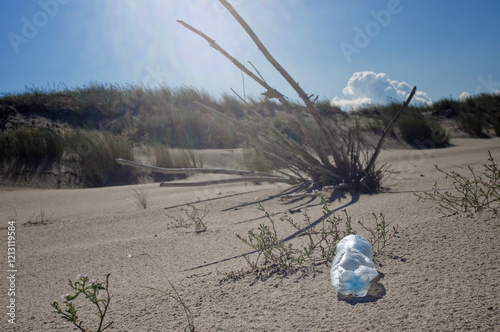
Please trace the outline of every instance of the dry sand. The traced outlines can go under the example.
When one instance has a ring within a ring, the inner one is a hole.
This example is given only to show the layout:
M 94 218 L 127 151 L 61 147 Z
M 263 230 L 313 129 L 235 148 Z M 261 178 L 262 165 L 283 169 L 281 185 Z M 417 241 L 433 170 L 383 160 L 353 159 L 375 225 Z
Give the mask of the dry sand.
M 466 165 L 481 166 L 489 149 L 500 162 L 500 139 L 485 139 L 455 139 L 452 147 L 435 150 L 394 149 L 382 152 L 381 159 L 391 164 L 393 172 L 384 184 L 386 192 L 376 195 L 348 196 L 332 202 L 332 209 L 346 209 L 353 218 L 371 221 L 370 211 L 383 212 L 387 221 L 399 226 L 400 232 L 375 262 L 380 275 L 366 298 L 341 298 L 330 284 L 329 265 L 318 266 L 316 273 L 273 276 L 261 282 L 250 273 L 237 280 L 225 280 L 230 273 L 249 268 L 244 259 L 238 256 L 249 249 L 235 237 L 234 232 L 243 233 L 265 221 L 256 204 L 258 199 L 266 209 L 278 217 L 289 209 L 306 211 L 315 219 L 321 215 L 319 201 L 307 199 L 284 202 L 277 197 L 291 187 L 283 184 L 238 184 L 200 188 L 161 188 L 156 184 L 133 186 L 148 193 L 151 205 L 145 211 L 136 206 L 129 187 L 48 190 L 0 187 L 0 207 L 2 259 L 1 298 L 2 315 L 0 326 L 1 331 L 69 331 L 72 327 L 52 312 L 50 302 L 60 300 L 59 296 L 70 291 L 66 278 L 85 274 L 101 280 L 109 273 L 112 298 L 109 316 L 115 322 L 111 331 L 182 331 L 186 324 L 182 309 L 175 301 L 161 293 L 142 287 L 146 286 L 168 289 L 168 283 L 146 253 L 154 258 L 177 289 L 194 316 L 197 331 L 415 331 L 500 330 L 500 236 L 499 218 L 494 212 L 482 211 L 471 216 L 441 216 L 433 202 L 418 202 L 413 193 L 429 190 L 437 179 L 442 188 L 450 188 L 450 183 L 434 170 L 434 163 L 447 170 Z M 16 216 L 16 328 L 7 322 L 7 221 Z M 192 225 L 188 228 L 176 228 L 173 217 L 181 217 L 186 204 L 195 202 L 200 207 L 208 203 L 210 211 L 204 218 L 208 231 L 197 235 Z M 220 158 L 207 158 L 206 162 L 226 164 L 233 155 L 227 150 Z M 41 210 L 50 218 L 45 224 L 27 224 L 27 220 L 35 221 Z M 280 231 L 286 236 L 293 232 L 288 226 L 280 224 Z M 185 180 L 211 178 L 207 175 Z M 301 213 L 291 215 L 301 221 Z

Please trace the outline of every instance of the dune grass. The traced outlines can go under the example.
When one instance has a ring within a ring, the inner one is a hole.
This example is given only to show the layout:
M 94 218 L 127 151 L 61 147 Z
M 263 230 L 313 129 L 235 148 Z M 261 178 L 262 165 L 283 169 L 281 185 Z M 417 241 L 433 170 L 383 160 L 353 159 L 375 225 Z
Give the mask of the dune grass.
M 3 178 L 25 178 L 59 165 L 70 156 L 78 165 L 86 186 L 102 186 L 114 184 L 129 184 L 138 182 L 134 172 L 114 164 L 113 158 L 133 159 L 132 147 L 141 144 L 150 145 L 155 165 L 166 167 L 200 167 L 202 161 L 188 151 L 195 149 L 250 147 L 246 155 L 250 169 L 271 169 L 283 166 L 276 157 L 283 151 L 272 151 L 276 147 L 269 146 L 268 153 L 255 149 L 255 137 L 221 120 L 219 116 L 201 110 L 197 102 L 213 107 L 228 117 L 253 125 L 272 138 L 306 148 L 322 148 L 316 144 L 325 144 L 324 139 L 315 128 L 313 121 L 303 111 L 303 107 L 292 100 L 286 105 L 263 98 L 250 97 L 244 102 L 232 95 L 224 94 L 217 99 L 204 90 L 186 86 L 174 88 L 166 86 L 154 88 L 138 85 L 127 85 L 90 83 L 82 87 L 70 88 L 63 85 L 44 88 L 31 87 L 22 92 L 0 94 L 0 105 L 13 106 L 25 119 L 30 118 L 30 123 L 16 124 L 5 128 L 0 135 L 0 162 Z M 393 137 L 402 139 L 415 148 L 431 148 L 447 146 L 451 139 L 439 122 L 439 118 L 448 117 L 455 119 L 458 128 L 474 136 L 487 137 L 486 132 L 500 134 L 500 96 L 481 94 L 460 102 L 449 98 L 437 101 L 431 107 L 417 106 L 409 107 L 401 116 L 392 133 Z M 346 113 L 333 106 L 326 100 L 315 102 L 325 124 L 332 133 L 341 130 L 350 132 L 347 136 L 358 140 L 366 130 L 380 134 L 390 121 L 400 105 L 394 101 Z M 64 129 L 54 130 L 55 126 L 36 126 L 37 117 L 44 118 Z M 165 176 L 156 174 L 155 180 L 163 181 Z M 173 149 L 187 151 L 182 153 L 172 153 Z M 355 146 L 346 141 L 345 146 Z

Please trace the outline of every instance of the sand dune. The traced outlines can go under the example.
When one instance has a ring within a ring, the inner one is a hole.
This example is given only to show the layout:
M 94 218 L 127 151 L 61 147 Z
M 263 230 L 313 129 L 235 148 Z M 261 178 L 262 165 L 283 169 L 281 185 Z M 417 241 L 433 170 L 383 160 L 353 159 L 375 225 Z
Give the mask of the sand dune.
M 434 163 L 447 170 L 468 165 L 479 167 L 486 161 L 488 150 L 500 162 L 500 138 L 486 139 L 455 139 L 453 147 L 433 150 L 396 149 L 382 152 L 381 160 L 389 163 L 393 171 L 384 183 L 385 191 L 377 195 L 347 196 L 333 202 L 332 209 L 345 208 L 354 219 L 370 220 L 370 211 L 383 212 L 387 221 L 399 226 L 400 232 L 375 262 L 380 275 L 367 297 L 355 299 L 340 297 L 330 283 L 328 265 L 319 266 L 315 273 L 272 276 L 263 282 L 250 273 L 237 280 L 228 279 L 226 275 L 249 267 L 240 255 L 249 249 L 234 236 L 235 232 L 244 233 L 264 222 L 263 213 L 257 210 L 258 201 L 271 213 L 277 216 L 291 209 L 305 211 L 314 218 L 321 216 L 319 200 L 304 199 L 287 202 L 277 198 L 291 186 L 283 184 L 237 184 L 196 188 L 160 188 L 157 183 L 133 186 L 149 194 L 150 203 L 147 210 L 137 208 L 129 187 L 50 190 L 0 187 L 0 201 L 2 260 L 6 262 L 7 221 L 16 217 L 16 327 L 9 324 L 5 312 L 0 323 L 1 331 L 68 331 L 72 328 L 53 313 L 50 303 L 69 291 L 66 279 L 83 273 L 102 280 L 109 273 L 112 298 L 109 318 L 115 321 L 112 331 L 182 331 L 186 323 L 181 307 L 167 296 L 141 286 L 168 289 L 168 284 L 146 253 L 157 261 L 192 311 L 196 328 L 200 331 L 418 331 L 498 330 L 500 325 L 500 231 L 498 214 L 490 211 L 477 212 L 472 216 L 442 216 L 433 202 L 419 202 L 413 193 L 430 190 L 436 180 L 445 189 L 451 184 L 434 170 Z M 203 218 L 209 231 L 196 235 L 193 225 L 188 228 L 176 227 L 174 218 L 183 216 L 181 209 L 191 202 L 200 208 L 207 204 L 210 212 Z M 225 157 L 204 159 L 213 166 L 218 162 L 225 165 L 233 156 L 229 150 L 218 152 Z M 285 236 L 294 232 L 286 225 L 279 224 L 280 230 Z M 4 277 L 0 284 L 3 294 L 9 288 L 8 280 Z M 47 223 L 36 222 L 41 210 L 47 215 Z M 6 312 L 8 298 L 2 295 L 2 306 Z M 205 174 L 198 179 L 215 178 Z M 302 219 L 299 212 L 293 218 Z

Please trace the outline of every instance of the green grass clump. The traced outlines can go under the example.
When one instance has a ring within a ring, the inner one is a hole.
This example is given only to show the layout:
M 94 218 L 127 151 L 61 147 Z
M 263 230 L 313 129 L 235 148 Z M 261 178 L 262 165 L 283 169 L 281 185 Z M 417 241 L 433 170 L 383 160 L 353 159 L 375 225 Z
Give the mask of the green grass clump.
M 484 130 L 485 124 L 483 119 L 481 115 L 473 113 L 468 112 L 464 112 L 459 114 L 456 121 L 457 121 L 459 129 L 467 133 L 482 137 L 486 136 Z
M 95 187 L 124 184 L 136 183 L 136 174 L 134 170 L 129 167 L 117 164 L 115 160 L 121 158 L 129 160 L 133 160 L 132 143 L 117 136 L 110 134 L 96 132 L 76 131 L 67 135 L 67 146 L 70 153 L 76 160 L 79 166 L 79 170 L 85 184 L 90 187 Z
M 2 152 L 0 155 L 0 165 L 4 165 L 3 173 L 5 177 L 10 177 L 13 181 L 22 173 L 32 176 L 38 171 L 45 171 L 61 160 L 64 152 L 64 138 L 59 134 L 50 129 L 44 128 L 19 128 L 9 133 L 3 132 L 0 136 L 0 149 Z
M 500 136 L 500 115 L 499 111 L 500 99 L 500 95 L 494 94 L 483 93 L 458 101 L 451 98 L 447 98 L 436 101 L 431 107 L 432 114 L 438 116 L 444 116 L 455 120 L 459 129 L 468 134 L 482 138 L 486 138 L 490 136 L 488 131 L 492 130 L 496 136 Z
M 406 142 L 414 148 L 420 149 L 444 147 L 449 145 L 450 140 L 450 136 L 439 122 L 424 114 L 425 108 L 412 106 L 403 112 L 395 125 L 401 139 Z M 368 117 L 368 128 L 373 132 L 378 133 L 382 133 L 389 124 L 401 106 L 399 103 L 392 101 L 384 105 L 380 105 L 358 111 L 359 113 Z M 394 137 L 398 137 L 393 128 L 393 132 L 389 133 Z
M 400 132 L 402 138 L 414 148 L 434 148 L 448 146 L 449 144 L 450 136 L 440 124 L 436 121 L 425 118 L 423 114 L 417 111 L 413 111 L 403 115 L 398 121 L 397 126 Z
M 497 209 L 500 205 L 500 169 L 491 154 L 491 152 L 488 152 L 488 163 L 483 164 L 484 170 L 479 172 L 469 165 L 466 169 L 470 176 L 466 176 L 456 171 L 449 172 L 442 169 L 435 165 L 436 170 L 444 174 L 446 178 L 452 179 L 453 190 L 444 190 L 439 188 L 436 181 L 433 187 L 433 191 L 422 194 L 414 194 L 421 200 L 432 200 L 438 203 L 440 211 L 444 214 L 455 214 L 460 212 L 469 213 L 485 208 L 490 208 Z

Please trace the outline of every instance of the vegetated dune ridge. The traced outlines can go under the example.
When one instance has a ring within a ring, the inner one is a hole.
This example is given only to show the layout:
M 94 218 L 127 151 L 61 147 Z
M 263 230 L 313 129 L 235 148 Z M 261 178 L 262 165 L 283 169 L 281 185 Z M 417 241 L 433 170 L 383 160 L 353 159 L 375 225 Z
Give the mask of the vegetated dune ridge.
M 454 139 L 452 147 L 433 150 L 396 149 L 382 152 L 381 160 L 390 163 L 392 172 L 384 184 L 387 189 L 381 194 L 342 198 L 332 203 L 331 209 L 346 209 L 353 219 L 371 222 L 371 211 L 384 213 L 388 222 L 399 226 L 399 233 L 375 262 L 380 275 L 366 298 L 341 298 L 330 284 L 329 265 L 318 266 L 315 272 L 293 274 L 286 276 L 274 275 L 264 280 L 256 280 L 254 273 L 243 275 L 236 281 L 228 275 L 249 267 L 241 255 L 249 250 L 233 233 L 243 234 L 265 221 L 257 206 L 257 200 L 277 219 L 288 210 L 306 210 L 314 221 L 322 215 L 319 199 L 311 200 L 280 201 L 279 195 L 292 187 L 282 184 L 238 184 L 191 188 L 160 188 L 157 183 L 132 186 L 149 194 L 148 209 L 138 209 L 129 187 L 53 190 L 0 187 L 2 247 L 6 248 L 7 222 L 16 215 L 16 326 L 9 325 L 4 312 L 0 324 L 1 331 L 67 331 L 73 328 L 52 312 L 51 301 L 60 301 L 60 294 L 71 292 L 66 279 L 83 273 L 102 281 L 109 272 L 111 299 L 109 319 L 115 321 L 111 331 L 182 331 L 187 323 L 181 306 L 166 295 L 141 286 L 170 290 L 167 282 L 148 255 L 156 260 L 191 310 L 197 331 L 401 331 L 405 330 L 446 331 L 474 330 L 495 331 L 500 325 L 500 231 L 498 215 L 491 211 L 476 212 L 472 217 L 464 215 L 442 216 L 434 202 L 418 202 L 414 192 L 429 191 L 436 180 L 442 189 L 451 189 L 449 180 L 433 168 L 435 163 L 447 171 L 468 165 L 479 169 L 487 159 L 487 150 L 500 162 L 500 139 Z M 204 218 L 208 231 L 197 235 L 192 224 L 187 228 L 177 227 L 174 217 L 186 216 L 182 210 L 189 202 L 202 209 L 206 203 L 210 211 Z M 284 237 L 294 233 L 290 226 L 278 221 L 279 231 Z M 2 277 L 0 286 L 5 294 L 8 287 L 7 279 Z M 190 178 L 184 181 L 217 177 L 204 175 Z M 2 295 L 1 306 L 5 312 L 8 299 Z M 40 210 L 45 213 L 47 221 L 40 223 Z M 294 220 L 302 221 L 302 213 L 294 213 Z M 2 250 L 2 261 L 7 262 L 7 252 Z M 91 315 L 82 314 L 80 318 L 93 319 Z

